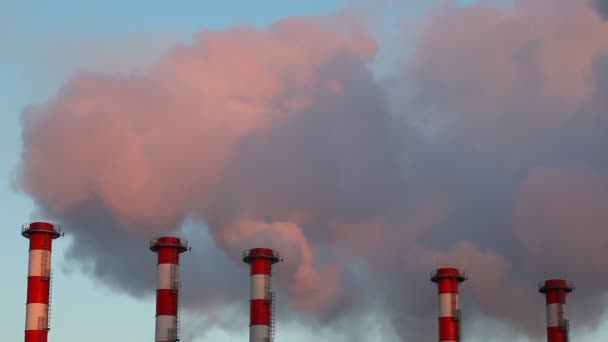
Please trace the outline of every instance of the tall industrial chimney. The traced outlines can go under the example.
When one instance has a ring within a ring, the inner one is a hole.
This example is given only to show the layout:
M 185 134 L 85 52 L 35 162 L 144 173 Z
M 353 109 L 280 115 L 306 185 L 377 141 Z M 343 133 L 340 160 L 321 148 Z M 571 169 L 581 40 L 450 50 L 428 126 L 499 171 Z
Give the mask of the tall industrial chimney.
M 539 292 L 545 294 L 546 300 L 547 328 L 547 342 L 565 342 L 569 341 L 569 322 L 566 317 L 566 295 L 574 290 L 573 284 L 569 281 L 558 279 L 552 279 L 539 283 Z
M 274 340 L 274 295 L 271 284 L 272 268 L 272 264 L 282 261 L 278 252 L 271 249 L 263 248 L 254 248 L 243 252 L 243 261 L 250 265 L 251 270 L 250 275 L 250 342 L 270 342 Z
M 187 241 L 174 237 L 160 237 L 150 241 L 150 250 L 158 254 L 158 258 L 157 267 L 158 271 L 157 286 L 156 309 L 156 318 L 155 341 L 160 342 L 174 342 L 179 341 L 179 333 L 178 310 L 180 285 L 179 276 L 179 258 L 181 253 L 189 250 Z
M 63 235 L 59 226 L 44 222 L 33 222 L 22 227 L 22 235 L 30 240 L 29 247 L 29 263 L 25 331 L 25 342 L 46 342 L 48 337 L 49 325 L 49 314 L 51 279 L 51 264 L 52 240 L 58 238 Z
M 438 323 L 439 331 L 439 342 L 461 342 L 461 317 L 459 303 L 459 285 L 467 279 L 466 275 L 458 269 L 454 268 L 439 268 L 431 274 L 431 281 L 436 283 L 438 287 L 439 311 Z

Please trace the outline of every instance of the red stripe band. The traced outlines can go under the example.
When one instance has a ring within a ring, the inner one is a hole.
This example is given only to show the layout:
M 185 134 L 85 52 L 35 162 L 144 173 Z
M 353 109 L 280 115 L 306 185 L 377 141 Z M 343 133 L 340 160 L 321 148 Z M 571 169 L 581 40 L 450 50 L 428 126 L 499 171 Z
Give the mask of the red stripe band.
M 48 338 L 48 331 L 44 330 L 26 330 L 25 333 L 25 342 L 47 342 Z
M 254 299 L 250 301 L 250 325 L 270 325 L 270 302 L 264 299 Z
M 547 341 L 550 342 L 567 342 L 568 338 L 568 332 L 558 327 L 551 327 L 547 328 Z
M 272 275 L 272 262 L 270 259 L 264 258 L 258 258 L 251 260 L 251 275 L 258 274 Z
M 175 264 L 179 265 L 180 252 L 178 248 L 164 247 L 160 247 L 158 250 L 158 264 L 162 264 L 164 263 L 171 264 Z
M 47 277 L 35 276 L 28 277 L 27 303 L 38 303 L 49 304 L 49 296 L 50 278 Z
M 546 297 L 546 304 L 553 304 L 558 303 L 565 304 L 566 302 L 566 293 L 564 290 L 560 289 L 551 289 L 553 290 L 548 290 L 545 295 Z
M 156 312 L 156 316 L 162 315 L 177 316 L 178 299 L 178 295 L 177 291 L 168 289 L 157 289 Z
M 30 237 L 29 238 L 30 243 L 29 248 L 29 250 L 45 250 L 52 251 L 52 242 L 53 240 L 52 235 L 44 233 L 32 233 Z
M 458 293 L 459 284 L 457 280 L 449 278 L 441 278 L 443 279 L 438 279 L 437 283 L 438 289 L 438 294 L 447 293 Z
M 442 317 L 438 318 L 439 330 L 439 341 L 458 341 L 458 321 L 457 321 L 450 317 Z

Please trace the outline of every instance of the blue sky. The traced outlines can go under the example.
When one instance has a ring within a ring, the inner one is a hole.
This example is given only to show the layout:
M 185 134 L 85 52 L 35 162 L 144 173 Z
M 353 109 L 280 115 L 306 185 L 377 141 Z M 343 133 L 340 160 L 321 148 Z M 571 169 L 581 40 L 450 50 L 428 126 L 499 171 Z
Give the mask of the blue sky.
M 0 317 L 4 324 L 2 341 L 22 341 L 25 312 L 27 261 L 27 240 L 20 236 L 20 226 L 31 219 L 39 219 L 32 215 L 35 207 L 31 200 L 13 190 L 10 184 L 13 171 L 19 160 L 21 151 L 19 116 L 24 105 L 43 101 L 54 93 L 65 79 L 75 70 L 83 67 L 127 70 L 142 67 L 133 63 L 145 54 L 150 62 L 166 47 L 176 41 L 185 41 L 202 28 L 221 29 L 235 24 L 250 23 L 261 27 L 283 16 L 329 13 L 346 5 L 347 0 L 319 0 L 297 1 L 272 0 L 258 1 L 215 1 L 115 1 L 21 1 L 0 0 L 0 87 L 2 94 L 0 105 L 0 173 L 4 180 L 0 189 L 0 213 L 6 235 L 1 253 L 7 264 L 0 293 L 0 300 L 3 304 Z M 132 341 L 153 341 L 155 304 L 151 293 L 149 300 L 136 300 L 107 288 L 76 270 L 72 270 L 64 259 L 63 250 L 71 243 L 68 230 L 65 237 L 56 241 L 53 256 L 54 275 L 52 319 L 50 340 L 69 342 L 83 341 L 98 342 L 111 340 Z M 233 335 L 213 330 L 196 342 L 247 340 L 247 326 Z M 288 336 L 285 328 L 279 327 L 278 338 L 295 342 L 313 339 L 312 333 L 296 327 L 290 327 Z M 155 37 L 136 49 L 125 49 L 131 42 L 146 37 Z M 76 52 L 77 57 L 65 59 L 62 52 L 65 48 Z M 601 335 L 585 336 L 579 333 L 579 340 L 601 340 Z M 145 249 L 141 253 L 150 253 L 150 263 L 154 264 L 154 255 Z M 327 334 L 326 341 L 340 341 Z M 88 51 L 94 45 L 105 49 Z

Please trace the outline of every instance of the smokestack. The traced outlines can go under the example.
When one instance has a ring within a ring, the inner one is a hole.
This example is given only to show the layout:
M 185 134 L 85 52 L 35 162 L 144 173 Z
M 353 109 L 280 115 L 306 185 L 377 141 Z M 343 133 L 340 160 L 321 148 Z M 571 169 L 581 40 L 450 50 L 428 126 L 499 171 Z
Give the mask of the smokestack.
M 539 283 L 539 292 L 545 294 L 546 300 L 547 326 L 547 342 L 565 342 L 569 341 L 569 322 L 566 317 L 566 295 L 574 290 L 573 284 L 569 281 L 558 279 L 552 279 Z
M 160 237 L 150 241 L 150 250 L 158 254 L 157 269 L 158 267 L 157 290 L 156 313 L 156 320 L 155 341 L 160 342 L 174 342 L 179 341 L 178 305 L 180 284 L 179 277 L 179 258 L 180 254 L 190 249 L 186 241 L 175 237 Z
M 254 248 L 243 252 L 243 261 L 250 265 L 251 270 L 250 275 L 250 342 L 270 342 L 274 340 L 274 295 L 271 284 L 272 268 L 272 264 L 282 261 L 278 252 L 271 249 L 263 248 Z
M 438 319 L 439 333 L 439 342 L 461 342 L 461 324 L 460 319 L 461 317 L 459 305 L 459 285 L 467 279 L 465 273 L 455 268 L 439 268 L 431 274 L 431 281 L 436 283 L 438 287 L 439 307 L 439 315 Z
M 49 314 L 51 279 L 51 264 L 52 240 L 58 238 L 63 235 L 59 226 L 44 222 L 33 222 L 22 227 L 22 235 L 30 240 L 29 253 L 29 265 L 26 310 L 25 337 L 25 342 L 46 342 L 48 337 L 49 325 Z

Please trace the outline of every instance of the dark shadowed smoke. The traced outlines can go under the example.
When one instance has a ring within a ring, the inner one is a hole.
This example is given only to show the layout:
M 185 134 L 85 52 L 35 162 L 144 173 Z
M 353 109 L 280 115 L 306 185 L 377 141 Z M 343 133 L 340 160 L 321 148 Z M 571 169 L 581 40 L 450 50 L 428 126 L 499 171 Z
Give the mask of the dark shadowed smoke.
M 378 310 L 404 341 L 425 341 L 435 334 L 436 297 L 428 272 L 439 266 L 462 267 L 471 277 L 462 287 L 463 309 L 469 322 L 487 318 L 504 322 L 518 333 L 536 338 L 544 332 L 543 301 L 535 286 L 543 277 L 564 276 L 575 281 L 580 291 L 572 297 L 570 314 L 575 324 L 593 326 L 604 309 L 595 299 L 607 292 L 605 276 L 597 273 L 605 256 L 608 191 L 608 159 L 602 147 L 608 145 L 608 56 L 608 25 L 585 5 L 546 0 L 519 2 L 520 8 L 481 6 L 439 8 L 416 36 L 414 52 L 388 83 L 375 79 L 368 69 L 377 49 L 372 39 L 357 28 L 336 25 L 331 18 L 282 21 L 263 31 L 246 28 L 200 34 L 192 46 L 179 46 L 147 74 L 126 76 L 93 73 L 77 75 L 48 103 L 25 110 L 23 123 L 24 153 L 19 183 L 44 212 L 60 222 L 74 239 L 68 257 L 106 283 L 139 298 L 154 293 L 154 255 L 147 250 L 147 239 L 160 234 L 180 234 L 189 239 L 194 250 L 183 258 L 184 302 L 189 310 L 224 328 L 235 329 L 223 315 L 227 306 L 244 309 L 247 302 L 247 269 L 239 259 L 241 249 L 263 244 L 280 249 L 286 259 L 274 272 L 284 317 L 342 329 L 356 324 L 368 307 Z
M 608 20 L 608 1 L 602 0 L 595 0 L 592 2 L 594 7 L 601 16 L 606 20 Z
M 454 264 L 460 261 L 472 277 L 463 296 L 476 305 L 471 311 L 502 320 L 506 319 L 518 329 L 531 336 L 542 334 L 542 318 L 535 308 L 543 302 L 535 290 L 535 282 L 547 277 L 569 277 L 576 281 L 580 290 L 571 306 L 571 313 L 575 320 L 591 325 L 597 325 L 603 302 L 596 300 L 607 290 L 597 282 L 599 244 L 606 243 L 605 217 L 600 214 L 605 198 L 602 189 L 605 185 L 606 158 L 600 150 L 606 141 L 606 77 L 607 25 L 581 4 L 567 4 L 556 1 L 524 2 L 518 12 L 484 6 L 440 11 L 419 40 L 418 47 L 407 67 L 410 77 L 403 88 L 397 90 L 396 108 L 410 108 L 409 118 L 435 143 L 416 164 L 423 176 L 418 179 L 428 189 L 438 186 L 454 197 L 445 219 L 426 235 L 430 246 L 445 253 Z M 407 318 L 408 304 L 422 307 L 426 304 L 401 296 L 403 302 L 397 303 L 398 317 Z M 415 329 L 417 316 L 410 313 L 413 323 L 397 325 L 406 334 Z M 579 42 L 575 52 L 568 52 L 568 47 L 575 39 Z M 453 245 L 455 241 L 474 242 L 473 246 Z M 555 58 L 554 51 L 562 51 L 559 58 Z M 567 21 L 569 29 L 561 31 Z

